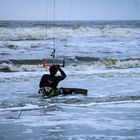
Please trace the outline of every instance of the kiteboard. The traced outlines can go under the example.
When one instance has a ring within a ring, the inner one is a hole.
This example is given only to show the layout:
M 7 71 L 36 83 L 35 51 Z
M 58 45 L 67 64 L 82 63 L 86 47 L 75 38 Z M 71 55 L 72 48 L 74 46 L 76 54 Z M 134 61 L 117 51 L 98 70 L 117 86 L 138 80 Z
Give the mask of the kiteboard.
M 39 93 L 43 96 L 52 97 L 60 95 L 71 95 L 76 94 L 87 95 L 88 91 L 87 89 L 79 88 L 66 88 L 68 87 L 63 88 L 59 88 L 55 90 L 54 90 L 49 87 L 43 87 L 39 89 Z

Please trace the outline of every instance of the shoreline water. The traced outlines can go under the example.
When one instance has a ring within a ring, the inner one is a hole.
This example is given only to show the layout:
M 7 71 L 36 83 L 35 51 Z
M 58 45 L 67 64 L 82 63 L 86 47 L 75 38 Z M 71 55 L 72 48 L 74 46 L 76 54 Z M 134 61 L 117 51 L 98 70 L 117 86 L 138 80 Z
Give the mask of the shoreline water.
M 79 21 L 67 22 L 56 22 L 57 26 L 55 27 L 56 51 L 56 59 L 57 63 L 61 64 L 63 59 L 66 58 L 66 66 L 63 68 L 67 75 L 67 78 L 63 82 L 59 84 L 59 87 L 76 87 L 88 89 L 88 95 L 86 96 L 77 95 L 67 96 L 60 96 L 52 98 L 44 98 L 38 94 L 38 85 L 42 75 L 49 72 L 47 68 L 42 68 L 43 59 L 46 58 L 48 63 L 52 64 L 52 59 L 50 55 L 53 50 L 53 40 L 54 36 L 53 32 L 54 28 L 52 23 L 46 26 L 46 22 L 44 20 L 42 23 L 34 21 L 20 22 L 7 21 L 3 22 L 0 21 L 0 85 L 0 128 L 0 139 L 21 139 L 60 140 L 77 140 L 81 139 L 110 140 L 114 139 L 119 140 L 124 140 L 129 139 L 136 140 L 140 139 L 140 111 L 139 107 L 140 103 L 140 42 L 140 21 L 87 21 L 83 22 Z

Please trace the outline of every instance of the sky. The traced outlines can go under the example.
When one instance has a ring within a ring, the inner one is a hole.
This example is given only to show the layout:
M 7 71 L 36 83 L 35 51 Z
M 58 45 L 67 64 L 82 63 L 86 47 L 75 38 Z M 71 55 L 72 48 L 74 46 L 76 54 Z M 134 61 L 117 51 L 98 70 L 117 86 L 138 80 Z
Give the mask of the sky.
M 105 20 L 140 20 L 140 0 L 5 0 L 0 0 L 0 20 L 55 20 Z M 54 1 L 55 1 L 55 7 L 54 5 Z M 55 8 L 55 13 L 54 11 Z

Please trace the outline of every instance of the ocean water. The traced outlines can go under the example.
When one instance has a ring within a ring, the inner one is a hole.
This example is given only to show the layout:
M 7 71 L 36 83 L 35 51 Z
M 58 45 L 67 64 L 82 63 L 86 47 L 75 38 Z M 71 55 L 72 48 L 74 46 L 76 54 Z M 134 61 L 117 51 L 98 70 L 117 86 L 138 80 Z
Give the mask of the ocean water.
M 8 140 L 12 139 L 16 140 L 20 139 L 39 140 L 125 140 L 140 140 L 140 21 L 57 21 L 55 25 L 50 21 L 0 21 L 0 140 Z M 48 68 L 42 68 L 43 58 L 47 58 L 47 63 L 51 64 L 53 63 L 51 55 L 52 52 L 55 47 L 56 52 L 55 62 L 61 65 L 64 58 L 66 63 L 63 69 L 67 75 L 66 79 L 59 84 L 59 87 L 71 87 L 84 88 L 88 89 L 88 95 L 86 96 L 81 95 L 61 96 L 50 98 L 45 98 L 38 94 L 38 87 L 41 76 L 45 73 L 48 73 Z M 55 37 L 55 46 L 53 43 Z

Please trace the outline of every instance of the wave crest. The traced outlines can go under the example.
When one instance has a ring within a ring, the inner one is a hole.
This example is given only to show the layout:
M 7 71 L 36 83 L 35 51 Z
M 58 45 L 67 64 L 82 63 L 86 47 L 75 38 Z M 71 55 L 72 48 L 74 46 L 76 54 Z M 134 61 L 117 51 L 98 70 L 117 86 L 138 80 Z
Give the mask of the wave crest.
M 140 68 L 140 58 L 135 58 L 117 59 L 105 59 L 93 57 L 86 57 L 80 56 L 76 56 L 73 58 L 67 58 L 66 61 L 66 66 L 70 66 L 74 67 L 79 66 L 87 67 L 91 67 L 95 68 L 100 67 L 112 68 L 121 69 L 136 68 Z M 8 60 L 1 60 L 0 63 L 0 71 L 3 72 L 21 71 L 34 71 L 38 70 L 42 68 L 43 60 L 44 59 L 24 59 L 22 60 L 10 59 Z M 62 64 L 62 59 L 56 59 L 55 62 L 57 64 Z M 53 65 L 53 60 L 51 59 L 47 59 L 47 63 L 51 65 L 52 63 Z
M 76 28 L 70 27 L 72 28 L 60 27 L 24 27 L 12 28 L 0 27 L 0 40 L 6 41 L 10 40 L 11 41 L 30 40 L 40 40 L 51 39 L 55 36 L 57 38 L 71 36 L 75 36 L 79 35 L 84 36 L 108 36 L 124 36 L 133 35 L 133 37 L 135 33 L 137 36 L 140 32 L 140 29 L 134 28 L 115 28 L 106 26 L 103 28 L 85 27 L 80 27 Z M 55 32 L 54 34 L 54 30 L 55 28 Z
M 105 66 L 109 67 L 122 68 L 136 68 L 140 67 L 140 58 L 134 58 L 118 59 L 104 59 L 93 57 L 89 57 L 75 56 L 75 60 L 79 62 L 89 62 L 93 65 L 98 66 Z

